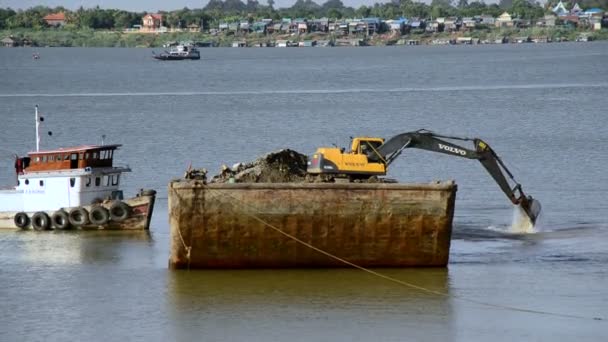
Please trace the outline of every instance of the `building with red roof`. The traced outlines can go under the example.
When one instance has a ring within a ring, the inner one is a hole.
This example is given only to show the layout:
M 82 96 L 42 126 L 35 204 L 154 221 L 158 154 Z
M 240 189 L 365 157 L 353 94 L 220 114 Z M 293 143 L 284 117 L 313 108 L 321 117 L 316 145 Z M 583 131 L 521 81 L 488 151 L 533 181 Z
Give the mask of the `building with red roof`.
M 147 31 L 156 31 L 160 29 L 162 25 L 162 14 L 161 14 L 155 13 L 157 14 L 146 14 L 142 19 L 142 30 Z
M 60 13 L 54 13 L 46 15 L 43 19 L 49 26 L 53 26 L 56 27 L 65 25 L 66 21 L 66 18 L 64 13 L 62 12 L 58 12 Z

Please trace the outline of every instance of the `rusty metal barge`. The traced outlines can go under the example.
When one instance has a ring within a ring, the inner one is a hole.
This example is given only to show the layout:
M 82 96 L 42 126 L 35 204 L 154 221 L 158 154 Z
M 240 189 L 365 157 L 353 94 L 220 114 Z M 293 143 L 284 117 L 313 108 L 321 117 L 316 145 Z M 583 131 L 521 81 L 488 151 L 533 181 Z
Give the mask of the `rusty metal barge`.
M 174 269 L 191 268 L 280 268 L 303 267 L 349 267 L 345 263 L 318 251 L 320 250 L 354 264 L 365 267 L 442 267 L 448 264 L 455 198 L 457 187 L 453 181 L 425 184 L 345 183 L 207 183 L 201 180 L 181 179 L 170 182 L 168 187 L 171 240 L 169 267 Z

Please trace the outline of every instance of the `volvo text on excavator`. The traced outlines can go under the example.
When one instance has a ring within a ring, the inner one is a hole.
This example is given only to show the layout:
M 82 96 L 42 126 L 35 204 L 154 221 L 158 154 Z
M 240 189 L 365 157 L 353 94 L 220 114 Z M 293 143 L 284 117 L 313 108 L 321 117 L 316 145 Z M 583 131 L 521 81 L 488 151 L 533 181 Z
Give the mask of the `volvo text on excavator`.
M 321 147 L 308 159 L 307 173 L 322 176 L 329 178 L 367 179 L 373 176 L 386 176 L 388 166 L 407 148 L 417 148 L 480 161 L 483 166 L 514 205 L 519 206 L 529 221 L 528 225 L 533 227 L 540 213 L 541 207 L 539 201 L 525 195 L 520 184 L 516 182 L 512 174 L 500 158 L 488 144 L 479 138 L 466 138 L 441 135 L 424 129 L 399 134 L 387 140 L 375 137 L 358 137 L 352 139 L 351 151 L 347 152 L 336 147 Z M 462 147 L 444 139 L 463 141 L 472 141 L 474 145 L 474 150 Z M 515 185 L 511 186 L 505 174 Z

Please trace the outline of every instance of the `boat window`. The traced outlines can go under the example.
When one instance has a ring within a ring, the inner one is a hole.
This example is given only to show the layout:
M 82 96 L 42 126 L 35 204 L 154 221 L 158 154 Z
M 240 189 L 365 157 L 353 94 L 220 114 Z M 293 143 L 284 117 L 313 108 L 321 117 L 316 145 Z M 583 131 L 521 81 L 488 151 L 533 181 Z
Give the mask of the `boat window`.
M 88 161 L 89 157 L 89 153 L 87 153 L 89 152 L 85 153 L 85 159 L 87 159 Z
M 61 155 L 57 155 L 56 158 L 57 161 L 61 161 L 62 159 Z
M 82 160 L 84 159 L 84 155 L 81 151 L 81 153 L 79 153 L 79 159 Z
M 76 182 L 75 178 L 70 178 L 70 187 L 74 187 L 75 185 L 75 180 Z
M 112 178 L 112 185 L 118 185 L 119 181 L 119 175 L 113 175 Z
M 64 160 L 69 160 L 69 154 L 65 154 L 64 156 Z
M 110 181 L 109 176 L 105 175 L 103 177 L 103 183 L 101 183 L 105 185 L 103 186 L 108 186 L 110 185 Z
M 26 179 L 25 182 L 26 185 L 29 185 L 29 179 Z
M 44 186 L 44 182 L 45 181 L 41 180 L 40 179 L 39 184 L 41 187 Z
M 45 155 L 46 156 L 42 156 L 42 162 L 47 162 L 47 156 Z
M 89 187 L 91 183 L 91 177 L 87 177 L 87 180 L 85 185 L 87 186 L 85 187 Z
M 92 155 L 92 159 L 95 159 L 93 160 L 97 159 L 97 152 L 93 152 Z
M 101 181 L 100 177 L 96 177 L 95 182 L 95 186 L 100 186 L 101 182 Z
M 73 160 L 77 160 L 78 158 L 78 154 L 74 153 L 72 155 L 71 153 L 71 158 L 69 159 Z
M 113 150 L 111 150 L 110 153 L 110 159 L 114 158 L 113 157 Z
M 35 157 L 35 162 L 39 162 L 40 161 L 40 157 L 38 156 Z
M 20 183 L 20 180 L 17 180 L 17 184 L 19 187 Z
M 52 155 L 48 156 L 48 158 L 49 162 L 53 162 L 54 160 L 54 155 Z

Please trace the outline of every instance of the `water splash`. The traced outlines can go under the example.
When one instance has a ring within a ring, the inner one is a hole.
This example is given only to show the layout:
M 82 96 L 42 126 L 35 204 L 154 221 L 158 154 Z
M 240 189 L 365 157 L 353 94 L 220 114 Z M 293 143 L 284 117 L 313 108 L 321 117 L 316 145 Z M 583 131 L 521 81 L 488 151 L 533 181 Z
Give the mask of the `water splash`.
M 519 206 L 514 206 L 513 213 L 513 217 L 511 226 L 509 230 L 511 233 L 524 234 L 533 234 L 538 232 L 536 229 L 534 224 L 530 218 L 524 210 Z

